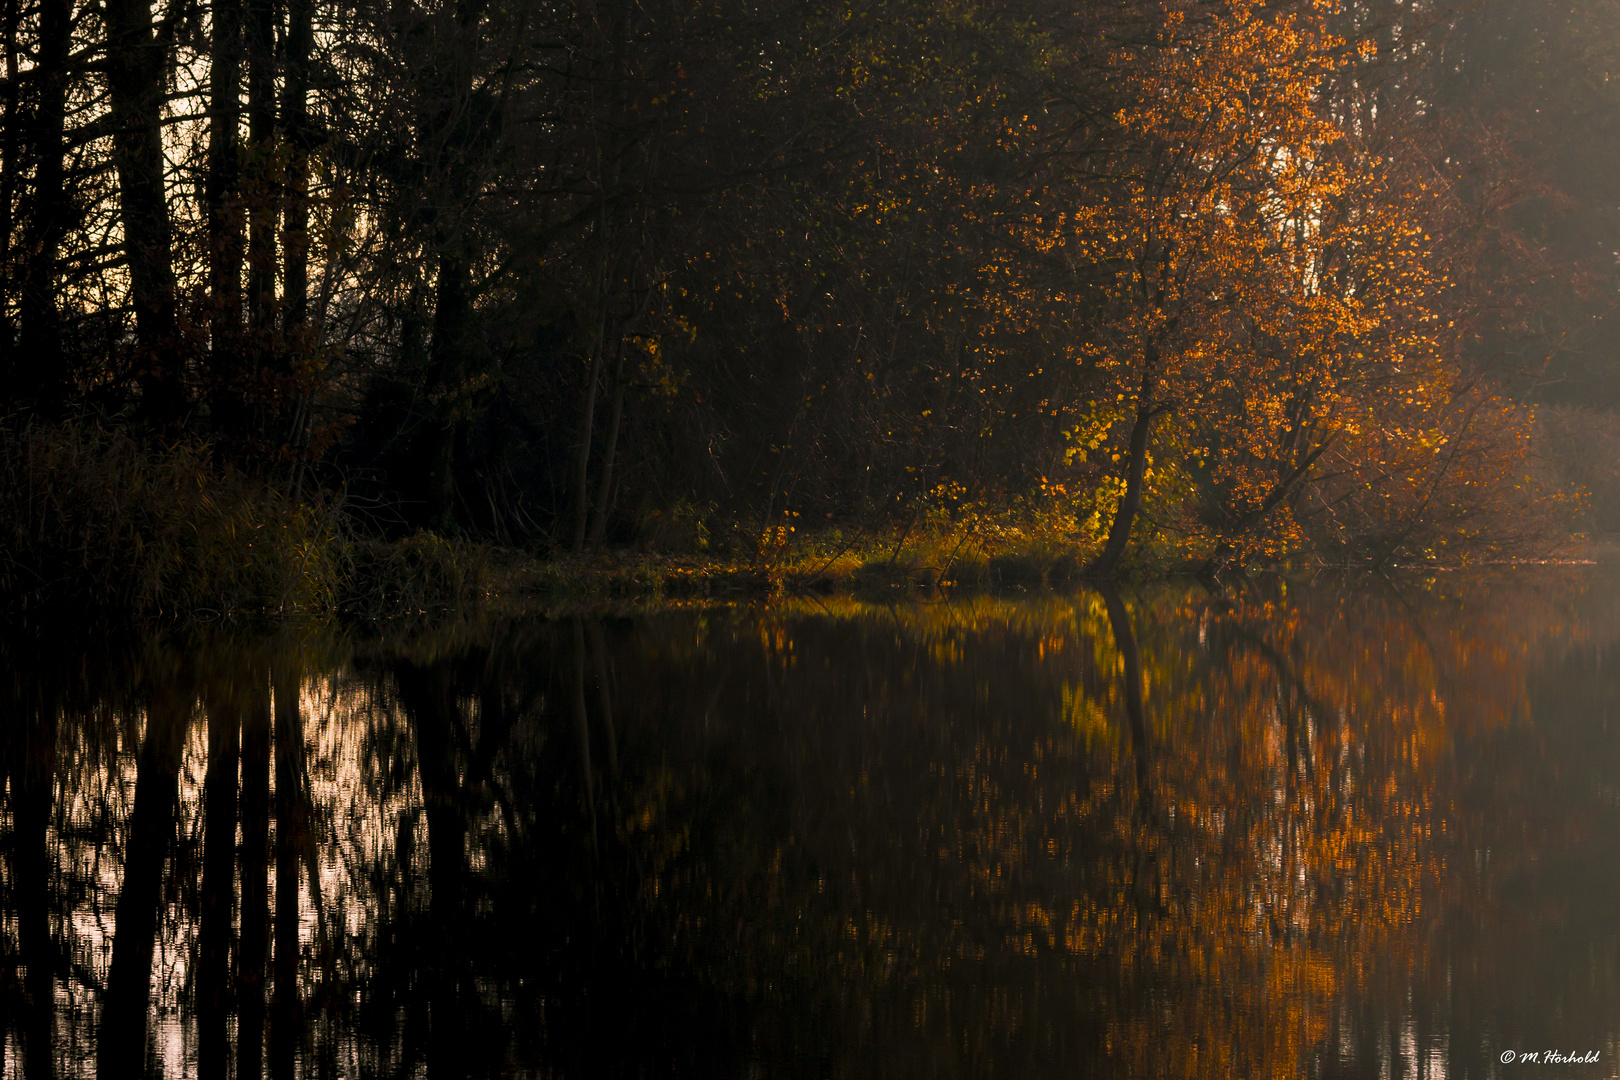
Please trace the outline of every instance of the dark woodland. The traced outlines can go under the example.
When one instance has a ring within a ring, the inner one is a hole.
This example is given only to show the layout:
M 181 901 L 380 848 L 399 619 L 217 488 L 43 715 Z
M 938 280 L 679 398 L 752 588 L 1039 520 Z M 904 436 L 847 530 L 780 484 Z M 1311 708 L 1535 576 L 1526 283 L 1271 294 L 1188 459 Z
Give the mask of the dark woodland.
M 0 510 L 11 533 L 0 576 L 12 598 L 94 592 L 95 566 L 123 565 L 130 536 L 190 564 L 245 530 L 287 531 L 300 569 L 323 534 L 454 539 L 557 557 L 615 550 L 697 552 L 767 561 L 820 541 L 829 555 L 880 538 L 892 565 L 918 536 L 978 558 L 1036 538 L 1093 578 L 1144 566 L 1208 568 L 1303 559 L 1338 565 L 1525 557 L 1620 520 L 1612 488 L 1620 396 L 1610 319 L 1619 239 L 1615 5 L 1490 1 L 1460 9 L 1396 2 L 1192 0 L 785 3 L 228 0 L 4 0 L 0 154 Z M 140 563 L 145 596 L 175 590 L 176 570 Z

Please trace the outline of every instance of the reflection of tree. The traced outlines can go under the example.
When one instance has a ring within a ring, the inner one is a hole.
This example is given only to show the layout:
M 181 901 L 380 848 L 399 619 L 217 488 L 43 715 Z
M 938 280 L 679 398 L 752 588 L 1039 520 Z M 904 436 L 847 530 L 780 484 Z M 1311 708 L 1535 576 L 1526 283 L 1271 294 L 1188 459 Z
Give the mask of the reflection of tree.
M 32 705 L 13 694 L 8 739 L 11 917 L 25 998 L 43 1002 L 59 976 L 66 1006 L 19 1010 L 31 1074 L 46 1074 L 52 1023 L 65 1046 L 103 1004 L 100 1050 L 124 1063 L 146 1054 L 150 1008 L 181 983 L 185 1021 L 197 1023 L 200 1074 L 226 1075 L 233 1017 L 237 1075 L 747 1075 L 1072 1075 L 1290 1075 L 1335 1033 L 1344 1002 L 1367 990 L 1375 955 L 1415 970 L 1427 963 L 1425 926 L 1480 868 L 1455 853 L 1485 835 L 1452 755 L 1523 711 L 1532 637 L 1563 632 L 1560 614 L 1529 595 L 1497 617 L 1442 595 L 1383 596 L 1267 583 L 1236 599 L 1164 591 L 873 609 L 831 600 L 822 611 L 668 613 L 634 620 L 530 621 L 366 647 L 358 661 L 287 639 L 180 651 L 156 647 L 103 683 Z M 93 926 L 116 905 L 110 973 Z M 152 986 L 125 973 L 155 968 L 168 980 Z M 1517 840 L 1490 833 L 1503 865 Z M 208 727 L 187 733 L 199 697 Z M 187 852 L 199 819 L 201 859 Z
M 200 1080 L 222 1080 L 229 1075 L 230 1041 L 228 1028 L 231 1002 L 230 954 L 232 941 L 235 889 L 238 780 L 243 717 L 250 707 L 249 671 L 232 678 L 228 676 L 205 688 L 208 740 L 207 771 L 204 787 L 204 844 L 197 978 L 198 1072 Z
M 263 669 L 255 665 L 249 667 L 254 684 L 243 718 L 241 790 L 241 829 L 242 833 L 240 927 L 237 996 L 238 1022 L 237 1062 L 238 1076 L 258 1077 L 263 1075 L 267 969 L 270 951 L 269 859 L 270 839 L 270 775 L 272 744 L 271 702 Z
M 114 1076 L 128 1073 L 131 1062 L 145 1060 L 147 1048 L 148 1011 L 153 955 L 163 897 L 163 869 L 175 834 L 181 754 L 194 700 L 187 673 L 153 679 L 136 777 L 136 791 L 116 909 L 112 957 L 103 998 L 97 1053 L 97 1075 Z
M 23 996 L 24 1071 L 29 1080 L 55 1076 L 53 1049 L 55 984 L 59 964 L 50 924 L 51 853 L 49 835 L 57 754 L 57 702 L 31 688 L 12 695 L 11 707 L 0 712 L 6 726 L 7 776 L 10 786 L 11 831 L 10 844 L 12 893 L 15 897 L 19 959 L 26 969 Z

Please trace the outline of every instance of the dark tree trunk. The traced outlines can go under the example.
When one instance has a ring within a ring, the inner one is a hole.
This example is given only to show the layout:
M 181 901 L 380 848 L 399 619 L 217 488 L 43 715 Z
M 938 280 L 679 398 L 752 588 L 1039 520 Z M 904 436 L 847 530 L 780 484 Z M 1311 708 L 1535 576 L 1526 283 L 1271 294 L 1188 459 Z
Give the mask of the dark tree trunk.
M 248 288 L 249 322 L 255 334 L 254 348 L 261 358 L 270 353 L 275 309 L 276 255 L 276 201 L 279 191 L 276 157 L 275 74 L 275 32 L 276 12 L 274 0 L 249 0 L 245 35 L 248 73 L 249 175 L 245 178 L 249 192 Z
M 449 531 L 454 525 L 456 496 L 455 473 L 457 451 L 470 428 L 473 398 L 479 393 L 472 380 L 481 373 L 483 355 L 471 332 L 473 313 L 470 231 L 476 193 L 479 144 L 490 133 L 492 118 L 479 112 L 489 107 L 474 101 L 474 78 L 481 25 L 487 4 L 480 0 L 460 0 L 456 5 L 457 27 L 446 56 L 435 109 L 420 125 L 439 150 L 434 165 L 439 178 L 442 207 L 436 212 L 435 239 L 438 249 L 438 271 L 427 390 L 439 403 L 425 423 L 419 446 L 425 486 L 424 521 L 432 530 Z
M 621 426 L 625 391 L 624 380 L 625 359 L 621 345 L 615 365 L 610 391 L 611 405 L 602 464 L 598 484 L 593 520 L 586 543 L 587 547 L 594 549 L 602 543 L 605 534 L 606 522 L 610 506 L 616 448 Z
M 575 508 L 575 527 L 571 548 L 575 555 L 583 553 L 586 544 L 590 503 L 589 470 L 590 453 L 593 436 L 595 407 L 602 366 L 600 339 L 593 353 L 582 405 L 577 452 L 573 480 Z
M 198 1080 L 224 1080 L 228 1076 L 230 1037 L 228 1027 L 231 999 L 230 960 L 235 889 L 238 777 L 245 686 L 228 685 L 215 688 L 207 703 L 208 743 L 207 771 L 204 783 L 204 848 L 197 980 Z
M 38 88 L 30 142 L 36 168 L 27 213 L 23 283 L 20 299 L 21 345 L 19 391 L 47 416 L 59 412 L 72 391 L 72 380 L 63 351 L 59 313 L 55 293 L 60 247 L 73 211 L 64 176 L 64 144 L 72 0 L 40 0 L 38 62 L 34 75 Z
M 1113 577 L 1128 546 L 1130 533 L 1140 507 L 1144 483 L 1147 452 L 1152 423 L 1160 410 L 1155 406 L 1153 398 L 1157 383 L 1158 351 L 1151 347 L 1146 355 L 1136 414 L 1127 448 L 1126 489 L 1116 510 L 1104 548 L 1087 569 L 1086 576 L 1105 580 Z
M 215 430 L 224 433 L 239 431 L 246 418 L 242 317 L 243 244 L 240 193 L 240 155 L 242 20 L 242 0 L 213 0 L 210 82 L 211 111 L 206 198 L 209 217 L 209 271 L 211 294 L 211 400 Z
M 161 427 L 177 425 L 185 414 L 184 359 L 178 333 L 175 277 L 172 263 L 170 219 L 165 191 L 165 168 L 160 125 L 165 93 L 166 43 L 155 35 L 148 0 L 106 0 L 101 10 L 107 30 L 106 67 L 110 94 L 113 158 L 120 191 L 120 217 L 136 320 L 137 376 L 141 392 L 140 411 L 148 422 Z
M 179 769 L 192 698 L 177 682 L 171 682 L 154 690 L 149 700 L 145 737 L 138 761 L 135 802 L 128 827 L 128 847 L 116 910 L 115 935 L 107 983 L 103 996 L 97 1052 L 98 1076 L 126 1076 L 132 1063 L 146 1060 L 148 1010 L 153 951 L 163 903 L 164 866 L 175 835 Z
M 314 354 L 313 331 L 309 324 L 308 282 L 310 150 L 313 140 L 307 106 L 310 72 L 310 54 L 313 42 L 311 0 L 288 0 L 288 25 L 282 111 L 288 156 L 283 218 L 284 275 L 283 280 L 285 352 L 288 365 L 285 408 L 291 411 L 291 420 L 284 420 L 282 430 L 295 470 L 300 467 L 307 439 L 304 430 L 305 401 L 313 388 L 308 361 Z
M 421 442 L 426 526 L 437 531 L 448 532 L 455 518 L 455 455 L 465 396 L 467 333 L 469 319 L 468 274 L 466 265 L 458 253 L 446 252 L 440 255 L 432 337 L 430 348 L 429 383 L 442 398 L 427 420 Z
M 22 173 L 22 139 L 19 49 L 20 0 L 4 0 L 0 5 L 0 62 L 3 66 L 3 94 L 0 98 L 0 266 L 11 266 L 15 226 L 13 211 Z M 23 365 L 14 358 L 10 295 L 13 282 L 0 279 L 0 373 L 6 377 L 0 392 L 13 399 L 21 397 L 15 390 Z
M 290 346 L 296 356 L 308 352 L 309 343 L 304 340 L 308 313 L 308 209 L 309 153 L 313 140 L 307 106 L 310 76 L 310 55 L 313 45 L 311 0 L 288 0 L 288 22 L 286 42 L 286 72 L 283 90 L 282 123 L 286 134 L 288 158 L 283 226 L 285 323 Z
M 266 1007 L 265 988 L 270 929 L 268 897 L 271 735 L 272 728 L 269 689 L 262 670 L 257 672 L 245 716 L 242 739 L 241 854 L 241 919 L 238 970 L 238 1001 L 237 1077 L 258 1079 L 263 1076 Z

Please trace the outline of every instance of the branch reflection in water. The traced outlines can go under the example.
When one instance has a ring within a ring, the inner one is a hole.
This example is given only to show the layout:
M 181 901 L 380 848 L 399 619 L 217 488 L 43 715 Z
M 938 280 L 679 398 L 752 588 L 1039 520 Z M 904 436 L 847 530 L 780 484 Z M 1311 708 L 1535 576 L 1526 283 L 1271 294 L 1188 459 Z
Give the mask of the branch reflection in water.
M 1179 588 L 877 606 L 842 600 L 455 628 L 388 641 L 321 638 L 4 642 L 6 1075 L 425 1076 L 1232 1076 L 1486 1075 L 1503 1046 L 1614 1047 L 1620 1003 L 1616 932 L 1598 897 L 1615 895 L 1615 745 L 1604 723 L 1620 667 L 1601 663 L 1620 635 L 1604 571 L 1449 582 L 1247 584 L 1224 595 Z

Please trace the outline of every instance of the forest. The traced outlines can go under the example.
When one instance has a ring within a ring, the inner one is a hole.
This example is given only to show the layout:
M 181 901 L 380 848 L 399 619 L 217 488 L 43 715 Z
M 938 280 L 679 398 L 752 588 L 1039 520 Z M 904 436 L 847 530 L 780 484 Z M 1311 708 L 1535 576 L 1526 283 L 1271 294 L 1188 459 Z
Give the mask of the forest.
M 1576 532 L 1613 528 L 1618 392 L 1603 320 L 1615 297 L 1620 217 L 1615 182 L 1620 5 L 1493 0 L 1457 10 L 1422 0 L 518 0 L 4 0 L 0 29 L 0 590 L 9 606 L 116 594 L 132 605 L 322 606 L 361 563 L 452 561 L 470 543 L 575 563 L 614 552 L 702 555 L 766 566 L 867 557 L 932 579 L 1024 549 L 1078 577 L 1298 562 L 1354 567 L 1543 557 Z

